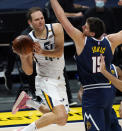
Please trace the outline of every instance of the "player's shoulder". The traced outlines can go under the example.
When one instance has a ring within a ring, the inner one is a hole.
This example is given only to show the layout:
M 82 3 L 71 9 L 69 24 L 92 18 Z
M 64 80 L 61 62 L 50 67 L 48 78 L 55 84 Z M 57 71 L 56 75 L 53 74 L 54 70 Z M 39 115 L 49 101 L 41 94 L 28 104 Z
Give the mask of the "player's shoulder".
M 62 25 L 59 23 L 52 23 L 53 28 L 62 28 Z
M 63 28 L 61 24 L 59 23 L 52 23 L 52 26 L 55 33 L 59 33 L 63 32 Z

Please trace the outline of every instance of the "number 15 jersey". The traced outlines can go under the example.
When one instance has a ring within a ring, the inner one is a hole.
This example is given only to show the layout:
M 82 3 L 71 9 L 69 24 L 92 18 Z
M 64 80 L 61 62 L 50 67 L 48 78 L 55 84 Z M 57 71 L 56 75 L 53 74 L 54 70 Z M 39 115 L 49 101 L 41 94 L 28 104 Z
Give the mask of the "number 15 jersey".
M 110 72 L 110 64 L 112 60 L 112 54 L 111 47 L 110 43 L 108 39 L 104 37 L 100 40 L 98 40 L 92 37 L 86 37 L 85 42 L 84 48 L 82 52 L 79 56 L 76 56 L 77 68 L 78 68 L 79 76 L 80 81 L 83 86 L 83 88 L 89 89 L 93 87 L 92 86 L 95 88 L 104 87 L 109 85 L 109 81 L 100 73 L 100 55 L 101 53 L 104 57 L 105 56 L 106 69 Z

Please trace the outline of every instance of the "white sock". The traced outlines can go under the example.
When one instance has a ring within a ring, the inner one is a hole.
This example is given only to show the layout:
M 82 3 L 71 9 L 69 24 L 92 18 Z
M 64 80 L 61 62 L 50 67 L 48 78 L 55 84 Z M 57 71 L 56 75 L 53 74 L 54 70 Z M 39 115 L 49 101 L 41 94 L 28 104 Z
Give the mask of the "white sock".
M 24 129 L 21 130 L 23 131 L 36 131 L 37 128 L 36 127 L 35 122 L 32 123 L 24 128 Z
M 27 100 L 26 105 L 29 107 L 31 107 L 37 110 L 39 110 L 39 107 L 42 105 L 38 103 L 39 102 L 34 101 L 31 99 L 29 100 Z

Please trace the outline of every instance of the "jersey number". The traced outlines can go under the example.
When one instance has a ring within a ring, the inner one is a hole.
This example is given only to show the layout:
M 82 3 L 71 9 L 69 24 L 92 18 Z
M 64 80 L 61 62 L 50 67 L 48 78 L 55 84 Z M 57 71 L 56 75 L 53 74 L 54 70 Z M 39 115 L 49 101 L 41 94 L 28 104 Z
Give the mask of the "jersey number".
M 44 43 L 44 48 L 47 50 L 52 50 L 54 48 L 54 44 L 55 43 L 51 44 L 49 42 L 45 42 L 47 43 Z M 48 60 L 53 61 L 53 58 L 51 57 L 45 57 L 45 60 Z
M 92 68 L 93 73 L 97 73 L 100 72 L 100 56 L 94 56 L 93 58 L 92 56 L 93 66 L 92 64 L 93 70 Z

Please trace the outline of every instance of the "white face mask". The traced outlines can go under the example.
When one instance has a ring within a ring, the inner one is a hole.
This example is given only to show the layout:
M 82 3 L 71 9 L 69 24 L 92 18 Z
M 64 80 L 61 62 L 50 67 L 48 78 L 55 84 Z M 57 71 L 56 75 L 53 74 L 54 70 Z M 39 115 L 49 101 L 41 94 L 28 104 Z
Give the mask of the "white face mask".
M 103 6 L 104 8 L 104 1 L 96 1 L 96 7 L 102 8 Z

